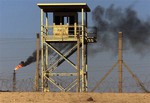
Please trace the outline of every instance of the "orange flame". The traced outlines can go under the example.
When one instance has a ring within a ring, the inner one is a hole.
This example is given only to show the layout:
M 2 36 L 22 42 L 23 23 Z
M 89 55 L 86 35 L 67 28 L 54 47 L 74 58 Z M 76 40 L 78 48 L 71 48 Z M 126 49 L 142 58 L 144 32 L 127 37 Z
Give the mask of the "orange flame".
M 20 64 L 16 66 L 15 69 L 16 70 L 17 70 L 22 67 L 24 66 L 21 64 Z

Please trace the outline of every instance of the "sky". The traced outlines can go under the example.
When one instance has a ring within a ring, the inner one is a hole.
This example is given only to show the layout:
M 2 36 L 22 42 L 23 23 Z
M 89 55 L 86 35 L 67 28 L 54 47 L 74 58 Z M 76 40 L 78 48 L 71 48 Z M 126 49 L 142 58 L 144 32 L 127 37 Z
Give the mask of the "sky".
M 126 8 L 130 6 L 136 11 L 137 11 L 139 18 L 143 20 L 147 20 L 150 16 L 150 0 L 0 0 L 0 75 L 10 75 L 13 71 L 14 67 L 21 61 L 26 59 L 29 55 L 30 56 L 35 49 L 36 35 L 36 33 L 40 32 L 40 9 L 37 5 L 37 3 L 42 2 L 50 2 L 48 3 L 55 2 L 86 2 L 87 4 L 91 9 L 92 12 L 96 6 L 100 5 L 106 8 L 113 4 L 117 7 Z M 96 81 L 100 80 L 96 78 L 101 78 L 106 72 L 117 60 L 117 55 L 113 55 L 113 54 L 110 50 L 109 52 L 105 51 L 107 52 L 100 52 L 91 58 L 91 56 L 89 56 L 89 69 L 90 75 L 89 73 L 90 78 L 92 78 Z M 150 58 L 150 54 L 148 54 L 140 55 L 135 53 L 131 50 L 125 50 L 124 53 L 124 61 L 131 67 L 134 72 L 141 77 L 143 77 L 143 73 L 145 75 L 149 75 L 150 73 L 150 69 L 149 71 L 150 65 L 149 66 Z M 32 64 L 17 71 L 17 75 L 21 77 L 26 78 L 33 77 L 35 73 L 35 63 Z M 92 17 L 91 13 L 89 13 L 88 18 L 89 26 L 93 25 Z M 113 75 L 117 76 L 117 69 L 116 71 Z M 97 76 L 93 76 L 93 74 L 95 75 Z

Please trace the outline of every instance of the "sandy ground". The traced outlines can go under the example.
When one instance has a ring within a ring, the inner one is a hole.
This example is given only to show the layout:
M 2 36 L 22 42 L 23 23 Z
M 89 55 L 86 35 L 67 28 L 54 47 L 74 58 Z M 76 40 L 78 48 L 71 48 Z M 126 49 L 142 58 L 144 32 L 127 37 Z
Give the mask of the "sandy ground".
M 122 93 L 124 94 L 118 93 L 61 93 L 63 92 L 59 93 L 52 92 L 54 93 L 46 92 L 48 93 L 36 92 L 0 92 L 0 103 L 150 103 L 150 94 L 142 93 Z

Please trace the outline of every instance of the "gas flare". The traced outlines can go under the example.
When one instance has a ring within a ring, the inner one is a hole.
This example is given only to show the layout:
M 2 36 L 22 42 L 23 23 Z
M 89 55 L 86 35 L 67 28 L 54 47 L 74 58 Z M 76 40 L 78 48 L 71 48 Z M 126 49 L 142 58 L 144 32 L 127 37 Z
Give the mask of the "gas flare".
M 16 66 L 15 69 L 16 70 L 20 69 L 20 68 L 24 67 L 24 62 L 22 60 L 21 63 L 18 63 L 20 64 Z

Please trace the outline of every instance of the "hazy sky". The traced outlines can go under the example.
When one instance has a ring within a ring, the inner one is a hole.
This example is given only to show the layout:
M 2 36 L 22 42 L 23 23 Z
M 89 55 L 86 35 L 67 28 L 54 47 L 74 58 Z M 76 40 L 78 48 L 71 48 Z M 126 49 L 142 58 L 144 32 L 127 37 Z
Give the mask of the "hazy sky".
M 136 11 L 137 11 L 139 18 L 143 20 L 147 20 L 150 16 L 150 0 L 0 0 L 0 75 L 8 73 L 12 73 L 12 72 L 14 68 L 21 60 L 25 60 L 35 49 L 35 43 L 36 33 L 41 31 L 40 30 L 40 9 L 37 5 L 37 3 L 42 2 L 50 2 L 48 3 L 55 2 L 86 2 L 91 9 L 92 12 L 96 6 L 100 5 L 106 8 L 113 4 L 117 7 L 125 8 L 130 6 Z M 117 55 L 113 56 L 111 52 L 101 52 L 95 55 L 92 59 L 90 56 L 89 65 L 89 69 L 91 77 L 92 79 L 92 75 L 95 74 L 98 76 L 101 74 L 103 75 L 113 64 L 117 59 Z M 135 53 L 130 50 L 126 50 L 124 53 L 124 58 L 127 63 L 135 71 L 137 70 L 138 75 L 143 74 L 150 74 L 150 54 L 145 54 L 145 56 L 144 57 L 140 55 Z M 31 64 L 31 65 L 21 69 L 18 71 L 18 75 L 32 77 L 35 72 L 35 64 Z M 92 17 L 90 12 L 89 15 L 89 26 L 92 25 Z M 117 71 L 116 74 L 114 75 L 117 75 Z
M 138 13 L 140 17 L 146 19 L 148 15 L 149 17 L 150 12 L 148 12 L 149 8 L 150 1 L 148 0 L 0 0 L 0 23 L 1 21 L 0 30 L 0 37 L 33 37 L 33 35 L 37 32 L 39 32 L 40 15 L 40 11 L 36 4 L 39 2 L 78 2 L 86 2 L 92 10 L 98 5 L 103 5 L 101 6 L 107 7 L 111 5 L 109 4 L 114 4 L 123 8 L 125 8 L 128 6 L 133 6 L 133 10 L 134 8 Z M 91 21 L 91 18 L 89 18 L 89 21 Z

